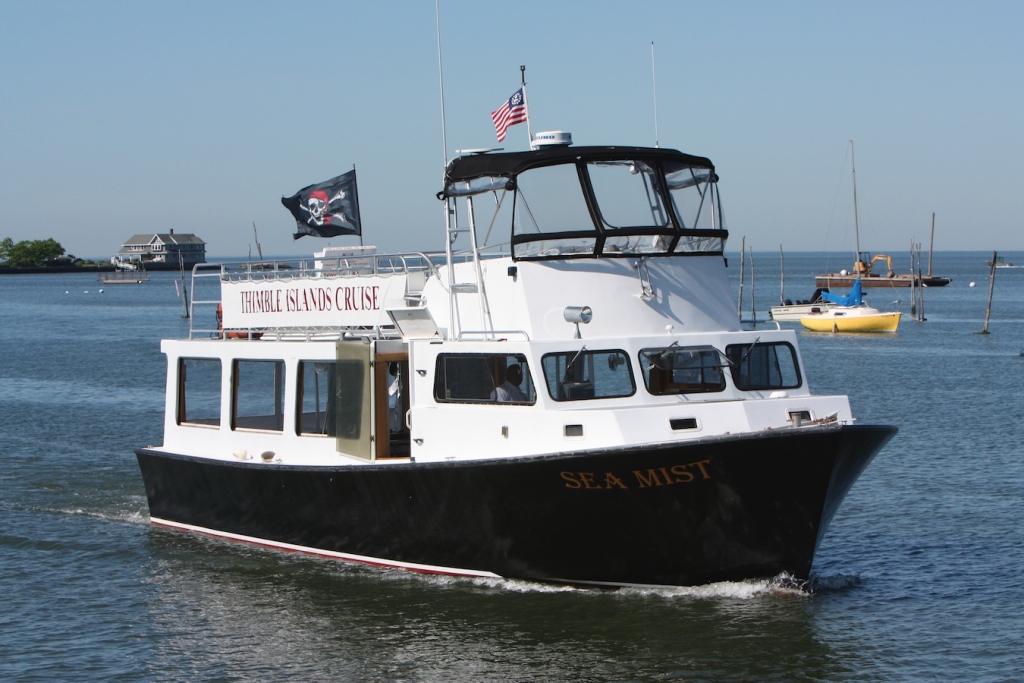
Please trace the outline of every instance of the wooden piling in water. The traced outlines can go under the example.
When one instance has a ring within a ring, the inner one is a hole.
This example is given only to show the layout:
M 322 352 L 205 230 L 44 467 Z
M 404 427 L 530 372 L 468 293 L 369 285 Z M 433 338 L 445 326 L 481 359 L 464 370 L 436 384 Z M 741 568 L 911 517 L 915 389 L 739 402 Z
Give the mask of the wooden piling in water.
M 751 321 L 756 324 L 757 322 L 755 299 L 755 287 L 756 279 L 755 275 L 753 251 L 751 246 L 749 253 L 751 274 L 750 300 L 751 308 Z
M 914 319 L 918 319 L 918 288 L 921 287 L 921 280 L 913 274 L 915 270 L 913 266 L 913 238 L 910 238 L 910 316 Z
M 989 334 L 988 328 L 989 324 L 993 294 L 997 260 L 997 253 L 995 250 L 993 253 L 990 271 L 990 283 L 985 321 L 983 329 L 979 334 Z

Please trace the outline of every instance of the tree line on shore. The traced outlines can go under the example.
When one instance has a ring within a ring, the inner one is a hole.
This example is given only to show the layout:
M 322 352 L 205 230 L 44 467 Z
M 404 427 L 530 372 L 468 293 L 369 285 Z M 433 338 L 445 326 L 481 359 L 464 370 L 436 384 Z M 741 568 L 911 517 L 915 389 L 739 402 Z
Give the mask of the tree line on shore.
M 0 261 L 5 266 L 15 268 L 33 268 L 50 266 L 85 265 L 92 263 L 77 258 L 73 255 L 66 255 L 66 251 L 58 242 L 51 238 L 40 240 L 25 240 L 15 243 L 12 238 L 8 237 L 0 241 Z

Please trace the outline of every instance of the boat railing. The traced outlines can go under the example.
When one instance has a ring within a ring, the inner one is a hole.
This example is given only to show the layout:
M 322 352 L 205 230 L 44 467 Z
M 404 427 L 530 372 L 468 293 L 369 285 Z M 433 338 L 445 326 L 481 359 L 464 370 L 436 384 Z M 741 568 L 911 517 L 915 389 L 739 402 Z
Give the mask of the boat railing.
M 890 313 L 899 312 L 902 307 L 902 300 L 893 300 L 886 305 L 884 312 Z
M 393 328 L 380 326 L 366 328 L 322 327 L 295 328 L 289 327 L 231 331 L 227 333 L 220 328 L 221 282 L 270 281 L 388 277 L 413 273 L 423 273 L 423 280 L 438 276 L 438 267 L 445 262 L 445 255 L 422 252 L 405 252 L 392 254 L 375 254 L 251 262 L 195 264 L 192 271 L 191 286 L 192 298 L 188 307 L 190 318 L 189 339 L 204 338 L 230 338 L 303 339 L 355 337 L 385 338 L 397 334 Z M 418 292 L 410 292 L 408 299 L 417 299 Z

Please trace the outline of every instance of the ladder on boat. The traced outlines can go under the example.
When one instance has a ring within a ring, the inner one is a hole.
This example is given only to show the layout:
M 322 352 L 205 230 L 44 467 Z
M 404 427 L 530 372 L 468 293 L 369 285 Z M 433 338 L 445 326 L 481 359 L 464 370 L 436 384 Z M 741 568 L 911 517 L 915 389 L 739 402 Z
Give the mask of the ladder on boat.
M 477 238 L 472 196 L 466 196 L 468 228 L 459 227 L 453 198 L 447 199 L 445 204 L 446 220 L 446 256 L 448 268 L 447 286 L 449 297 L 449 316 L 451 323 L 449 339 L 457 339 L 463 331 L 460 312 L 460 295 L 476 295 L 486 338 L 493 337 L 493 324 L 482 271 L 481 261 Z M 468 235 L 471 244 L 470 253 L 472 268 L 469 273 L 464 267 L 456 273 L 456 254 L 453 250 L 453 245 L 458 236 L 463 234 Z M 472 277 L 466 279 L 467 274 Z

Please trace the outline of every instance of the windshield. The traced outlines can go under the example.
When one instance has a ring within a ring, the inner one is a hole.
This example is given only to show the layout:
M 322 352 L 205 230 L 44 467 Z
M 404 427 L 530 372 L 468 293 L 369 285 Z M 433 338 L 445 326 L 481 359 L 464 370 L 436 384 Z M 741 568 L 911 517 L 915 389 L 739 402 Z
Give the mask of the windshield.
M 582 162 L 530 169 L 516 177 L 513 228 L 513 253 L 518 258 L 526 258 L 658 255 L 685 252 L 722 252 L 725 236 L 717 200 L 713 173 L 706 169 L 671 163 L 659 164 L 639 159 Z

